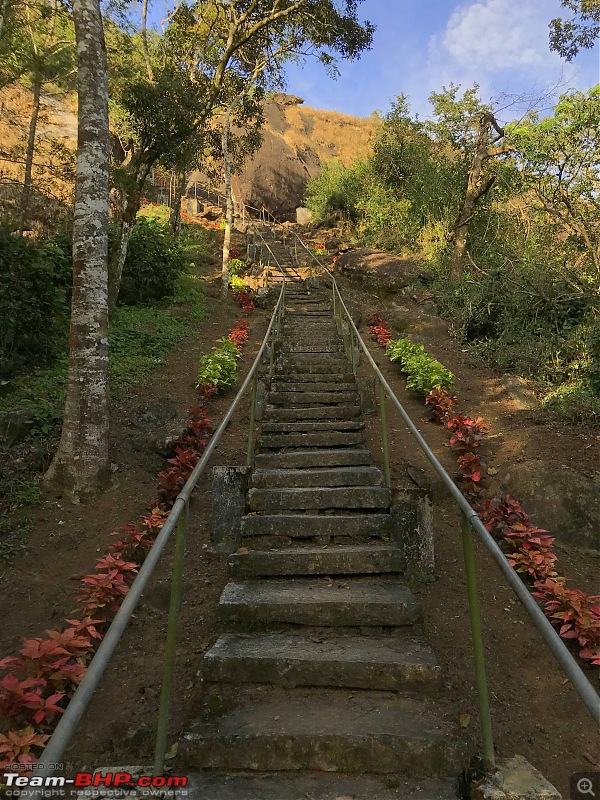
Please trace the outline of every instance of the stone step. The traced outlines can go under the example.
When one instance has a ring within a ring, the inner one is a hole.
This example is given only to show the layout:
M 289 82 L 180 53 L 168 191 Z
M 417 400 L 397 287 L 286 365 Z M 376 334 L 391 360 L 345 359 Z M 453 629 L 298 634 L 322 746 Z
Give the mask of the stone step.
M 235 578 L 323 575 L 354 575 L 402 573 L 406 567 L 405 559 L 398 547 L 379 544 L 361 546 L 307 547 L 285 548 L 273 550 L 248 550 L 230 555 L 228 561 L 229 575 Z
M 306 384 L 318 384 L 325 383 L 346 384 L 350 383 L 354 385 L 356 380 L 355 376 L 352 372 L 338 373 L 325 372 L 323 373 L 314 373 L 299 371 L 298 372 L 283 374 L 276 374 L 275 379 L 277 385 L 283 387 L 284 385 L 297 383 Z M 314 389 L 320 389 L 316 385 Z
M 277 381 L 272 386 L 272 391 L 279 392 L 313 392 L 316 390 L 322 392 L 351 391 L 356 391 L 357 386 L 355 381 L 344 383 L 340 382 L 326 383 L 323 382 L 297 383 Z
M 188 780 L 186 791 L 188 800 L 338 800 L 342 798 L 356 800 L 456 800 L 455 781 L 448 779 L 395 780 L 391 788 L 375 776 L 347 776 L 322 773 L 312 774 L 267 773 L 263 774 L 224 773 L 213 771 L 191 772 L 187 771 Z
M 358 405 L 346 404 L 338 404 L 330 407 L 323 406 L 311 408 L 310 407 L 296 408 L 270 407 L 268 406 L 264 414 L 264 419 L 276 421 L 311 419 L 332 419 L 349 420 L 360 416 L 361 410 Z
M 329 342 L 315 343 L 313 338 L 313 343 L 295 342 L 292 344 L 284 344 L 281 351 L 283 357 L 290 355 L 315 354 L 319 356 L 331 354 L 341 354 L 344 350 L 343 345 Z
M 273 536 L 295 539 L 321 537 L 335 537 L 347 540 L 357 537 L 366 538 L 389 538 L 392 530 L 391 518 L 389 514 L 374 514 L 338 515 L 298 514 L 263 515 L 251 514 L 243 517 L 241 527 L 242 537 L 265 536 Z
M 274 624 L 305 625 L 327 627 L 394 627 L 412 625 L 420 619 L 420 608 L 411 592 L 396 581 L 388 581 L 351 577 L 346 579 L 326 582 L 320 578 L 280 578 L 228 582 L 221 595 L 218 608 L 221 619 L 227 624 L 236 623 L 258 628 Z
M 375 486 L 383 484 L 383 477 L 381 471 L 375 467 L 337 467 L 335 468 L 300 469 L 277 469 L 269 470 L 255 469 L 251 477 L 250 484 L 251 488 L 266 488 L 270 489 L 292 487 L 312 487 Z
M 346 359 L 336 359 L 332 364 L 330 359 L 324 364 L 321 359 L 303 359 L 292 362 L 288 360 L 277 363 L 275 369 L 278 381 L 281 375 L 294 374 L 352 374 L 349 370 L 349 361 Z
M 307 432 L 330 431 L 353 431 L 364 430 L 365 426 L 364 423 L 358 420 L 350 421 L 315 421 L 279 422 L 265 422 L 262 426 L 262 433 L 290 433 Z
M 267 400 L 270 405 L 284 405 L 288 406 L 296 404 L 313 404 L 356 403 L 358 399 L 358 394 L 355 388 L 353 391 L 341 391 L 329 392 L 311 391 L 303 392 L 269 392 Z
M 360 466 L 371 465 L 372 461 L 370 452 L 367 448 L 351 449 L 309 450 L 275 454 L 269 453 L 258 453 L 255 458 L 255 466 L 259 468 L 296 469 L 341 466 Z
M 259 694 L 253 702 L 250 693 L 244 693 L 240 705 L 222 716 L 207 723 L 203 720 L 193 723 L 182 744 L 183 767 L 267 771 L 285 771 L 300 770 L 354 774 L 401 774 L 416 778 L 430 778 L 457 775 L 465 765 L 464 754 L 454 738 L 454 726 L 444 720 L 430 698 L 416 699 L 383 692 L 358 692 L 349 697 L 347 690 L 312 689 L 274 692 L 264 697 Z
M 355 509 L 376 509 L 381 510 L 389 508 L 391 497 L 390 491 L 387 487 L 377 486 L 348 486 L 342 487 L 322 488 L 249 489 L 247 497 L 248 506 L 251 511 L 260 511 L 268 514 L 296 510 Z
M 312 447 L 319 448 L 355 447 L 364 444 L 365 440 L 364 434 L 360 432 L 332 432 L 285 434 L 263 434 L 260 440 L 261 449 L 308 448 Z
M 307 686 L 338 687 L 389 691 L 434 692 L 441 687 L 441 669 L 431 648 L 414 636 L 367 637 L 363 636 L 314 638 L 274 633 L 258 633 L 247 636 L 231 634 L 222 635 L 205 655 L 203 662 L 203 678 L 209 682 L 270 684 L 288 687 Z

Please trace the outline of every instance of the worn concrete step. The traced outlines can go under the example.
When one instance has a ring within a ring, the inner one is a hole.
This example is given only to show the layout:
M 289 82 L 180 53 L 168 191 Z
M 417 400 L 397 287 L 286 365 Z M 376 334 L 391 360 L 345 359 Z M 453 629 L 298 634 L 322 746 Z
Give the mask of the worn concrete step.
M 323 392 L 316 391 L 296 392 L 269 392 L 268 397 L 268 402 L 272 405 L 284 405 L 289 406 L 295 404 L 312 404 L 355 403 L 359 397 L 355 387 L 352 391 L 345 391 Z
M 377 486 L 382 484 L 383 478 L 381 471 L 375 467 L 338 467 L 334 468 L 300 469 L 274 469 L 270 470 L 254 469 L 249 485 L 253 488 L 266 488 L 270 489 L 292 487 L 326 487 Z
M 339 382 L 326 383 L 322 382 L 297 383 L 277 381 L 272 386 L 272 391 L 279 392 L 312 392 L 316 391 L 323 392 L 350 391 L 357 391 L 356 381 L 343 383 Z
M 281 514 L 273 515 L 251 514 L 242 517 L 241 530 L 242 538 L 252 539 L 252 537 L 275 537 L 285 540 L 316 539 L 320 542 L 327 539 L 346 544 L 358 540 L 362 543 L 380 539 L 390 540 L 392 533 L 391 514 L 369 513 L 371 514 Z
M 359 420 L 343 421 L 308 421 L 286 422 L 265 422 L 262 426 L 262 433 L 290 433 L 307 432 L 330 431 L 353 431 L 364 430 L 365 426 L 364 422 Z
M 355 800 L 456 800 L 455 781 L 447 779 L 394 780 L 393 787 L 374 776 L 346 776 L 338 774 L 295 774 L 285 773 L 246 774 L 237 772 L 225 773 L 210 771 L 197 772 L 187 772 L 188 781 L 186 791 L 188 800 L 339 800 L 343 798 Z
M 338 404 L 334 406 L 325 406 L 294 408 L 272 407 L 268 406 L 264 414 L 264 419 L 276 421 L 311 419 L 330 419 L 349 420 L 360 416 L 361 410 L 358 405 L 346 404 Z
M 227 624 L 236 623 L 258 628 L 275 624 L 305 625 L 327 627 L 394 627 L 412 625 L 420 619 L 420 608 L 411 592 L 396 581 L 385 582 L 379 579 L 349 577 L 345 579 L 327 582 L 319 578 L 279 578 L 228 582 L 221 595 L 218 608 L 221 619 Z
M 344 350 L 342 344 L 330 343 L 331 342 L 315 343 L 313 339 L 313 343 L 298 342 L 288 343 L 284 343 L 281 349 L 282 357 L 294 356 L 306 354 L 314 354 L 318 357 L 341 354 Z
M 349 364 L 348 359 L 337 359 L 332 364 L 330 359 L 325 364 L 319 359 L 306 359 L 302 359 L 292 362 L 288 359 L 277 363 L 275 369 L 278 381 L 281 375 L 312 374 L 352 374 L 348 368 Z
M 364 444 L 365 438 L 363 432 L 340 432 L 330 431 L 330 432 L 275 434 L 262 434 L 260 441 L 261 449 L 307 448 L 313 447 L 320 448 L 354 447 Z
M 276 374 L 274 380 L 277 386 L 282 386 L 295 383 L 306 384 L 322 384 L 335 383 L 336 385 L 343 384 L 355 384 L 356 380 L 355 375 L 351 372 L 336 373 L 326 372 L 321 373 L 307 372 L 300 370 L 297 372 L 282 374 Z M 316 385 L 313 389 L 320 389 Z
M 406 565 L 405 559 L 399 548 L 381 544 L 358 546 L 308 547 L 285 548 L 274 550 L 248 550 L 230 555 L 228 561 L 229 575 L 234 578 L 299 576 L 318 575 L 356 575 L 402 573 Z
M 251 635 L 233 634 L 222 635 L 205 655 L 203 662 L 203 678 L 209 682 L 269 684 L 286 687 L 313 686 L 430 693 L 439 690 L 441 682 L 441 670 L 432 649 L 415 636 L 395 636 L 379 637 L 353 636 L 307 637 L 275 633 L 256 633 Z
M 275 454 L 271 453 L 260 453 L 256 455 L 255 464 L 257 468 L 286 468 L 295 469 L 340 466 L 353 466 L 370 465 L 372 461 L 370 451 L 366 448 L 357 448 L 355 449 L 330 449 L 299 451 Z
M 344 487 L 291 488 L 269 489 L 250 489 L 247 496 L 248 504 L 251 511 L 259 511 L 267 513 L 275 513 L 293 510 L 320 510 L 337 508 L 342 509 L 376 509 L 380 510 L 389 508 L 391 497 L 390 491 L 387 487 L 377 486 L 346 486 Z
M 199 766 L 206 768 L 266 771 L 271 770 L 312 770 L 353 774 L 381 774 L 390 773 L 429 778 L 457 775 L 466 764 L 462 747 L 456 742 L 454 725 L 445 721 L 431 698 L 416 699 L 383 692 L 356 692 L 350 698 L 347 690 L 312 689 L 275 692 L 270 696 L 257 696 L 253 703 L 250 693 L 243 693 L 243 702 L 228 713 L 207 723 L 198 720 L 185 735 L 183 746 L 184 767 Z

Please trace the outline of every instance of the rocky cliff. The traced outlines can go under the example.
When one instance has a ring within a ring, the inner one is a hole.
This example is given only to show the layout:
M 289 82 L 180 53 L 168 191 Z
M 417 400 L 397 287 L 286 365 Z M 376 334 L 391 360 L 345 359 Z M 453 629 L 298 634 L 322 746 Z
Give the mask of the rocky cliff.
M 262 146 L 239 176 L 234 176 L 233 189 L 236 200 L 258 208 L 264 206 L 278 217 L 291 217 L 304 199 L 307 182 L 318 175 L 323 162 L 336 158 L 348 165 L 358 158 L 366 155 L 378 126 L 377 118 L 359 118 L 332 112 L 305 107 L 301 98 L 291 95 L 277 94 L 265 103 L 265 124 Z M 197 172 L 191 180 L 202 180 L 202 176 Z

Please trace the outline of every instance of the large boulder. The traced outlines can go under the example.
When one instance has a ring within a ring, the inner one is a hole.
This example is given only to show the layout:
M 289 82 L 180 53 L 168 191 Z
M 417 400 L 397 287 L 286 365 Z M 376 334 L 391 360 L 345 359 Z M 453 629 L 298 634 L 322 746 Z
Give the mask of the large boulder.
M 396 292 L 413 284 L 418 280 L 419 266 L 415 261 L 388 253 L 367 248 L 360 248 L 343 254 L 337 259 L 336 268 L 347 275 L 368 283 L 369 287 L 375 287 Z
M 537 526 L 547 529 L 562 542 L 592 549 L 600 550 L 600 530 L 598 524 L 600 517 L 600 480 L 568 469 L 553 467 L 549 468 L 536 459 L 510 466 L 502 482 L 506 490 L 520 501 L 527 512 L 531 514 Z

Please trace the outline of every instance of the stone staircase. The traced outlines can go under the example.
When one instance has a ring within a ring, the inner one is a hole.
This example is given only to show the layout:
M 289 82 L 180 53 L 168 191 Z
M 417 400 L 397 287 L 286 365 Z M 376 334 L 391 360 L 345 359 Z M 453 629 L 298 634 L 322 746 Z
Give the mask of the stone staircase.
M 415 800 L 455 798 L 455 781 L 465 764 L 464 749 L 453 720 L 446 720 L 437 697 L 441 687 L 440 667 L 421 630 L 419 604 L 400 578 L 405 566 L 390 516 L 391 495 L 367 448 L 355 377 L 333 319 L 329 292 L 307 290 L 298 281 L 287 288 L 285 326 L 264 413 L 255 464 L 247 495 L 247 513 L 241 521 L 242 547 L 229 558 L 230 579 L 218 603 L 224 632 L 205 656 L 203 665 L 204 703 L 181 743 L 179 766 L 194 773 L 191 795 L 206 800 L 349 800 Z

